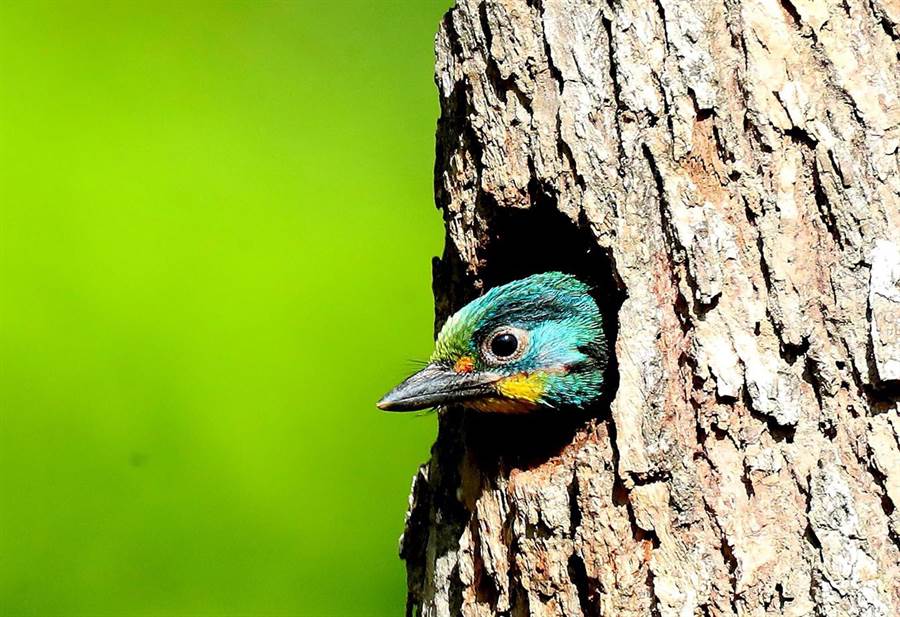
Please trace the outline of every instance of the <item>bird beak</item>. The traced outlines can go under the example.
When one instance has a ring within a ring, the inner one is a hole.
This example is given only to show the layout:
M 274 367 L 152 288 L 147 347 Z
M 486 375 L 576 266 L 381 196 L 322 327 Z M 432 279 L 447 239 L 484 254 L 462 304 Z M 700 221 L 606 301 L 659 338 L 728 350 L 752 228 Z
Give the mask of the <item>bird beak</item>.
M 414 411 L 467 401 L 496 393 L 493 385 L 497 380 L 497 376 L 490 373 L 458 373 L 449 368 L 430 364 L 401 383 L 382 398 L 377 404 L 378 409 L 389 411 Z

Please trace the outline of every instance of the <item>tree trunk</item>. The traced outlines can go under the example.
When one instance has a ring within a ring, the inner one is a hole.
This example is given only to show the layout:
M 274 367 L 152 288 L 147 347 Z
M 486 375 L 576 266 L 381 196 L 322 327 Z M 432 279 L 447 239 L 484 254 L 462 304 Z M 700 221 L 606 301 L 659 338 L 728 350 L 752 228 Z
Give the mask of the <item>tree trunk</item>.
M 446 254 L 434 264 L 438 321 L 490 286 L 541 270 L 566 269 L 594 283 L 614 348 L 609 400 L 585 418 L 487 415 L 451 409 L 442 414 L 432 458 L 415 477 L 401 553 L 408 565 L 408 615 L 470 615 L 853 615 L 900 616 L 900 56 L 899 0 L 617 0 L 458 0 L 438 32 L 436 77 L 441 101 L 436 164 L 436 198 L 446 221 Z

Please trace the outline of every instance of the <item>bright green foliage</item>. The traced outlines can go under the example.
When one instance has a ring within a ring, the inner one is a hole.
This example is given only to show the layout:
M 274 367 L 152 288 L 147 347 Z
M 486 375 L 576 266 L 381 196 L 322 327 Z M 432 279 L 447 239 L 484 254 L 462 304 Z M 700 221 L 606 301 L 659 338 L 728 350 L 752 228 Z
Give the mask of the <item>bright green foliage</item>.
M 0 616 L 393 615 L 402 613 L 407 579 L 396 551 L 411 477 L 434 437 L 434 417 L 402 419 L 374 412 L 371 402 L 407 370 L 406 358 L 425 358 L 431 349 L 430 257 L 441 248 L 441 218 L 433 208 L 432 183 L 437 95 L 433 83 L 433 37 L 450 0 L 406 2 L 337 1 L 87 2 L 6 0 L 0 6 Z

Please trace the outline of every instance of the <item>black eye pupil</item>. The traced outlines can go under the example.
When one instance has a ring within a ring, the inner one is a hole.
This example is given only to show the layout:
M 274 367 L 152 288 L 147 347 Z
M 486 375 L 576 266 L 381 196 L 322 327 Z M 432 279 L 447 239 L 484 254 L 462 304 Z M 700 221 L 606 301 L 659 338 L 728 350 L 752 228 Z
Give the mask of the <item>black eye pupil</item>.
M 513 334 L 507 333 L 502 333 L 493 338 L 490 345 L 491 351 L 496 357 L 501 358 L 507 357 L 512 355 L 516 352 L 519 343 L 517 339 Z

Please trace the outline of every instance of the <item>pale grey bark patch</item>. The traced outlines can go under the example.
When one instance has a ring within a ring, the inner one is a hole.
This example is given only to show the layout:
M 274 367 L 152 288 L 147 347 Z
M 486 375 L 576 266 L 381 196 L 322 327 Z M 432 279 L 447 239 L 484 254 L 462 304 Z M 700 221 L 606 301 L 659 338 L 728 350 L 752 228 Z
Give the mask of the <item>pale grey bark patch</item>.
M 409 615 L 900 615 L 900 308 L 898 283 L 900 231 L 900 5 L 894 0 L 618 0 L 458 0 L 438 31 L 436 79 L 441 102 L 434 189 L 448 230 L 445 254 L 434 264 L 437 322 L 487 287 L 537 271 L 562 268 L 594 281 L 615 339 L 610 400 L 583 418 L 487 418 L 452 410 L 443 415 L 431 459 L 416 476 L 401 551 L 409 571 Z
M 900 247 L 886 240 L 881 240 L 876 243 L 871 255 L 871 268 L 869 292 L 870 332 L 877 377 L 882 382 L 900 382 Z

